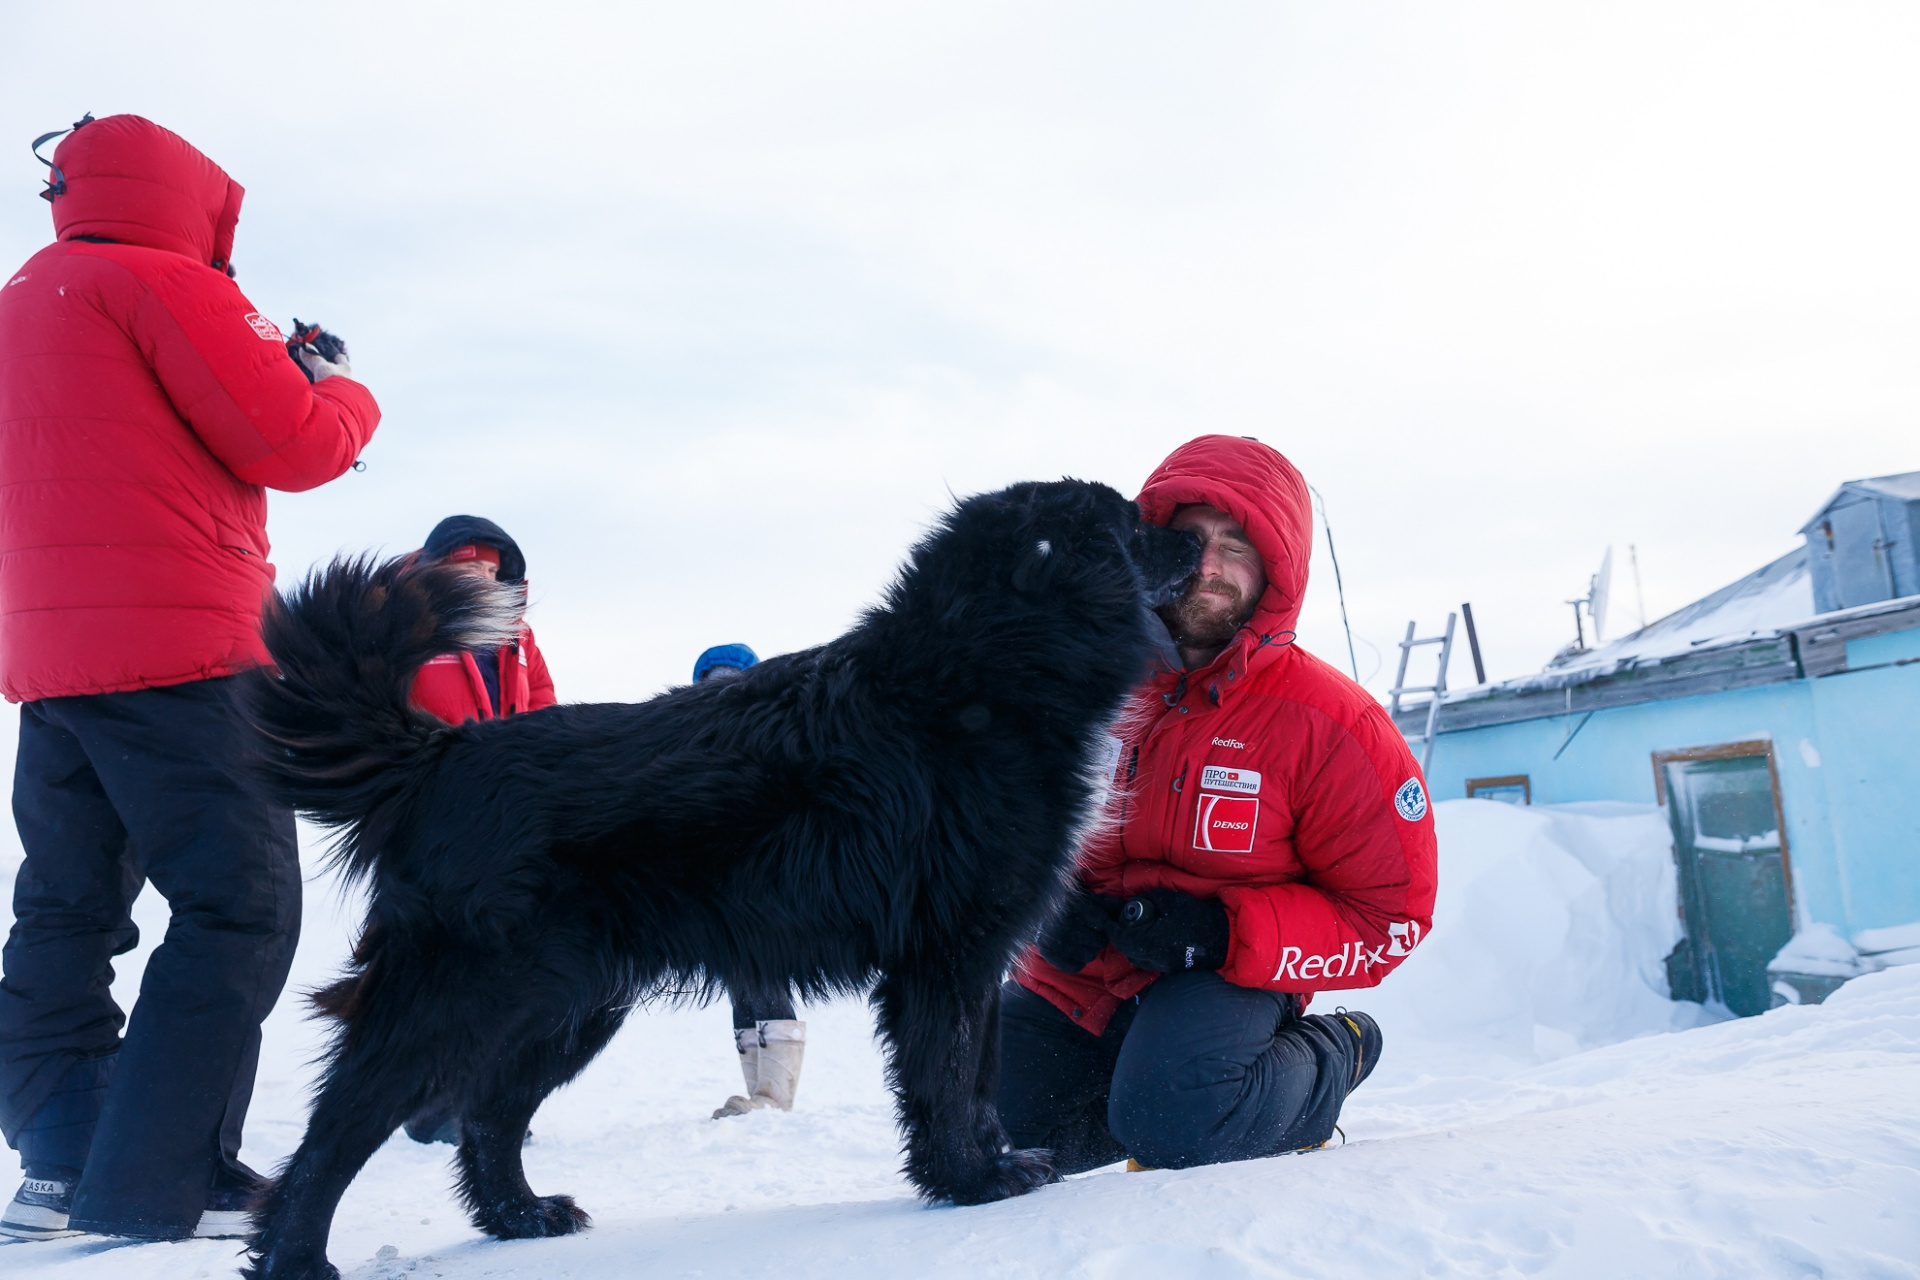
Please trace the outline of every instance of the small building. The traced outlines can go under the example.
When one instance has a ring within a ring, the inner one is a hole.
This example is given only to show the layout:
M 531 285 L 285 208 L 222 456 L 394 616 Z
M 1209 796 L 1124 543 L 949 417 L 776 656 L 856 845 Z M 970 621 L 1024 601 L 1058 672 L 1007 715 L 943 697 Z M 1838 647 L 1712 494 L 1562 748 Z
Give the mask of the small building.
M 1662 805 L 1672 824 L 1686 937 L 1667 962 L 1674 998 L 1723 1001 L 1736 1014 L 1760 1013 L 1774 1003 L 1822 998 L 1837 981 L 1792 971 L 1781 951 L 1797 935 L 1865 943 L 1905 938 L 1920 916 L 1920 472 L 1847 483 L 1802 527 L 1803 545 L 1703 599 L 1610 644 L 1564 653 L 1538 675 L 1446 693 L 1438 714 L 1427 782 L 1434 798 L 1479 797 L 1531 804 L 1605 800 Z M 1427 706 L 1402 709 L 1402 730 L 1423 733 Z

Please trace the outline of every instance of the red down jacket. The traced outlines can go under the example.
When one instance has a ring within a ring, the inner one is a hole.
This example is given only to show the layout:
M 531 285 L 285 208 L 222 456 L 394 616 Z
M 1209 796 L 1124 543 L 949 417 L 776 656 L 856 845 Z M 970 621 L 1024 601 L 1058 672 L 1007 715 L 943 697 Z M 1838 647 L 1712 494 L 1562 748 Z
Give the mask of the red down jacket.
M 488 691 L 474 653 L 464 651 L 439 655 L 427 662 L 416 675 L 411 695 L 412 704 L 450 724 L 495 718 Z M 502 717 L 536 710 L 556 704 L 557 699 L 547 666 L 530 629 L 523 629 L 519 644 L 503 646 L 496 654 Z
M 1163 672 L 1140 689 L 1120 742 L 1111 802 L 1115 819 L 1091 839 L 1081 858 L 1080 879 L 1095 892 L 1127 896 L 1155 887 L 1220 899 L 1228 911 L 1231 943 L 1222 976 L 1238 985 L 1301 993 L 1375 985 L 1417 945 L 1429 926 L 1436 886 L 1436 841 L 1423 779 L 1409 749 L 1381 706 L 1353 681 L 1291 642 L 1307 579 L 1313 519 L 1305 481 L 1287 460 L 1266 445 L 1239 437 L 1205 436 L 1182 446 L 1150 477 L 1138 500 L 1146 520 L 1165 525 L 1180 505 L 1201 503 L 1225 512 L 1245 529 L 1265 562 L 1268 586 L 1249 623 L 1215 662 L 1189 673 Z M 1068 975 L 1028 950 L 1016 978 L 1098 1035 L 1118 1005 L 1156 980 L 1109 945 L 1083 972 Z
M 119 115 L 84 124 L 61 142 L 54 157 L 68 188 L 52 202 L 57 240 L 0 283 L 0 694 L 13 701 L 164 686 L 228 674 L 262 660 L 259 611 L 274 578 L 265 526 L 265 487 L 299 492 L 346 471 L 375 430 L 380 412 L 368 389 L 343 376 L 311 385 L 285 351 L 282 335 L 225 274 L 243 189 L 183 139 L 138 116 Z

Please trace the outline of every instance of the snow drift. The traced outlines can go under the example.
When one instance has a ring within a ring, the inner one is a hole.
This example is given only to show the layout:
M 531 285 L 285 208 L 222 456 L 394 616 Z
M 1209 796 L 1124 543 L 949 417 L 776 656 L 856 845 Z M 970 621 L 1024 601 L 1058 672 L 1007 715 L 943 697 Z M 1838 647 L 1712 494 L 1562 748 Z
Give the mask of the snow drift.
M 1912 1276 L 1920 1239 L 1920 965 L 1863 976 L 1820 1004 L 1659 1035 L 1701 1021 L 1701 1009 L 1665 1000 L 1662 959 L 1677 937 L 1672 861 L 1659 811 L 1619 806 L 1522 810 L 1476 800 L 1439 805 L 1443 885 L 1433 933 L 1383 988 L 1326 998 L 1376 1012 L 1388 1034 L 1381 1070 L 1352 1098 L 1343 1121 L 1349 1144 L 1318 1153 L 1179 1172 L 1097 1172 L 1010 1202 L 970 1209 L 924 1209 L 898 1174 L 897 1139 L 865 1008 L 853 1001 L 809 1009 L 809 1055 L 796 1110 L 714 1122 L 707 1113 L 739 1084 L 725 1008 L 641 1010 L 598 1062 L 540 1111 L 527 1167 L 536 1191 L 577 1193 L 599 1225 L 581 1238 L 501 1244 L 477 1236 L 449 1194 L 448 1148 L 389 1141 L 347 1194 L 331 1246 L 350 1279 L 677 1275 L 847 1280 L 896 1276 L 1191 1277 L 1536 1274 L 1551 1276 Z M 87 1239 L 5 1247 L 0 1269 L 23 1280 L 138 1280 L 230 1274 L 239 1250 L 231 1241 L 130 1246 Z M 246 1158 L 270 1168 L 298 1142 L 317 1029 L 289 998 L 270 1020 Z M 321 982 L 344 956 L 354 908 L 323 875 L 312 882 L 296 985 Z M 161 905 L 149 896 L 137 910 L 145 937 L 158 939 Z M 122 964 L 116 994 L 130 1001 L 139 976 L 139 955 Z
M 1658 807 L 1607 803 L 1525 808 L 1479 799 L 1436 804 L 1441 855 L 1439 892 L 1432 933 L 1378 991 L 1353 992 L 1346 1002 L 1371 1012 L 1393 1036 L 1380 1067 L 1391 1078 L 1432 1070 L 1484 1070 L 1493 1062 L 1531 1063 L 1642 1035 L 1694 1026 L 1713 1017 L 1698 1006 L 1668 999 L 1664 959 L 1681 937 L 1671 833 Z

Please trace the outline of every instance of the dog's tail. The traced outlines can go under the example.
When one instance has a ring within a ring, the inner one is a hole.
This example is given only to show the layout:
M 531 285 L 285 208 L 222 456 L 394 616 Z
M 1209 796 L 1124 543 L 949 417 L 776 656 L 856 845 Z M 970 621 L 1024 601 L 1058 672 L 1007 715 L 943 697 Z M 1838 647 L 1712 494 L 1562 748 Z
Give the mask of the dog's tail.
M 337 854 L 352 875 L 370 871 L 380 840 L 369 828 L 438 757 L 433 745 L 447 737 L 445 724 L 411 706 L 413 679 L 428 659 L 454 651 L 497 648 L 518 636 L 525 604 L 525 585 L 495 583 L 415 554 L 377 563 L 367 557 L 338 559 L 315 571 L 285 596 L 268 600 L 262 630 L 272 665 L 248 678 L 243 703 L 260 742 L 258 770 L 274 798 L 342 832 Z

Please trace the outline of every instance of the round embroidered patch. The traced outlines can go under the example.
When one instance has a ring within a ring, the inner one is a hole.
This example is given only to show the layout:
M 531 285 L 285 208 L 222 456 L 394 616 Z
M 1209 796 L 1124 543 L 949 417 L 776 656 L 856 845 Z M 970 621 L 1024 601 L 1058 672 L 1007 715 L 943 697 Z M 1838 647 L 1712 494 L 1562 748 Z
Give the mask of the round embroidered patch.
M 1424 789 L 1419 779 L 1415 777 L 1407 780 L 1397 791 L 1394 798 L 1395 807 L 1402 818 L 1410 822 L 1419 821 L 1428 813 L 1428 803 Z

